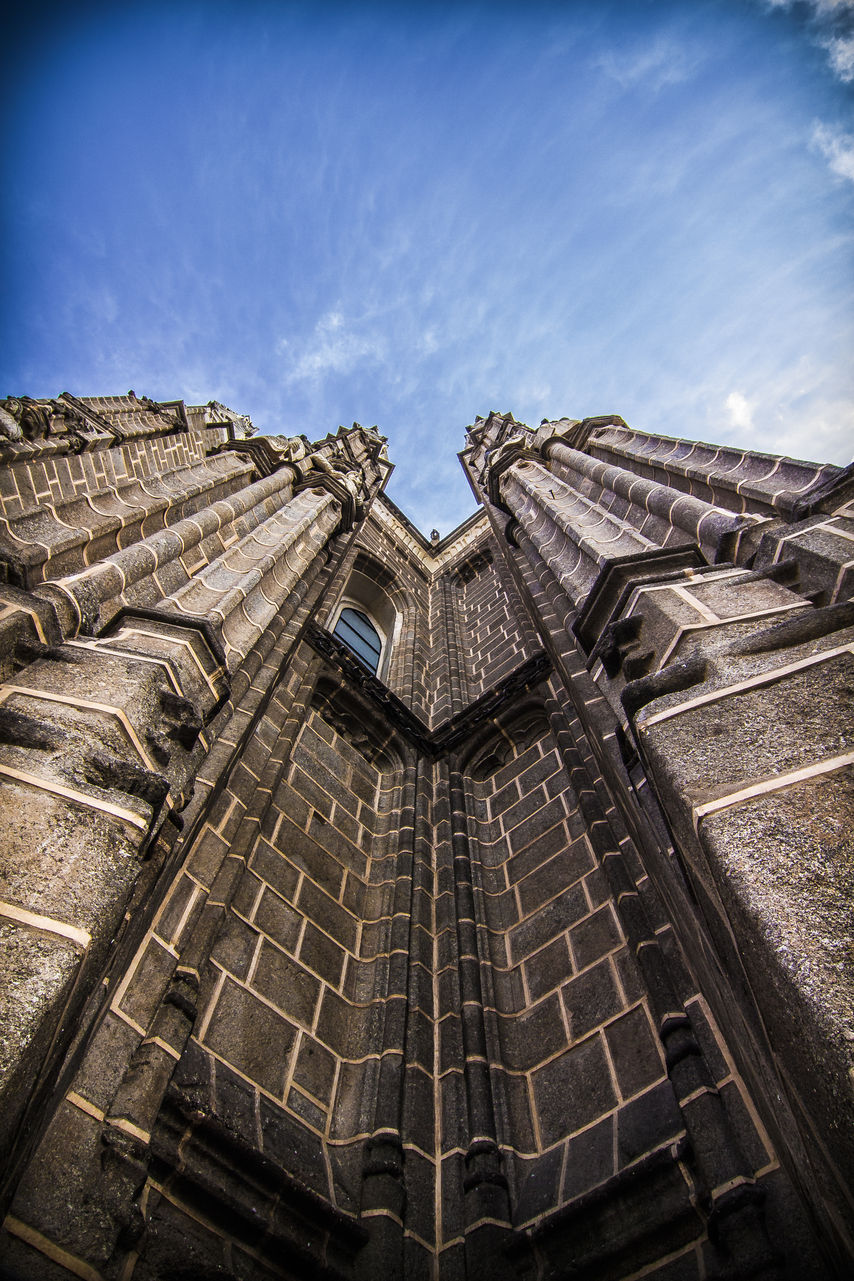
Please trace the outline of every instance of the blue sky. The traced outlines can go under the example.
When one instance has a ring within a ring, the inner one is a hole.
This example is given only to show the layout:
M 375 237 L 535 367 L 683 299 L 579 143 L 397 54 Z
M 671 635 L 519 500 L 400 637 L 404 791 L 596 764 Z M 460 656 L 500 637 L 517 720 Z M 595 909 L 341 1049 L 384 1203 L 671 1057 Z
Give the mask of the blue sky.
M 845 463 L 854 446 L 854 121 L 854 0 L 613 0 L 511 3 L 135 3 L 35 5 L 7 41 L 3 186 L 5 296 L 0 395 L 135 392 L 194 403 L 214 398 L 250 415 L 261 431 L 319 436 L 355 420 L 380 426 L 397 467 L 388 492 L 422 529 L 450 530 L 474 505 L 455 455 L 475 414 L 511 410 L 523 420 L 617 412 L 635 427 Z

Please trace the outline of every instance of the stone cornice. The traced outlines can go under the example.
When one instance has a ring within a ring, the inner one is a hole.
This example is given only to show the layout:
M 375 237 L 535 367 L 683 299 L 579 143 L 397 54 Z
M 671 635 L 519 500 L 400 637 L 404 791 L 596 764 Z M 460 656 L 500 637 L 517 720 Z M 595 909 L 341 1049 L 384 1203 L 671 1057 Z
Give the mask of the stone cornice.
M 226 441 L 215 450 L 215 453 L 234 452 L 241 456 L 249 458 L 262 478 L 271 475 L 281 467 L 287 465 L 294 466 L 294 453 L 291 449 L 279 448 L 272 442 L 277 439 L 264 436 Z M 303 455 L 306 449 L 298 439 L 297 443 L 302 445 Z M 292 443 L 288 438 L 287 444 L 291 447 Z M 297 457 L 301 456 L 297 451 Z
M 348 532 L 361 514 L 362 505 L 353 492 L 343 483 L 343 479 L 318 469 L 307 472 L 301 481 L 294 485 L 294 495 L 306 490 L 325 490 L 331 494 L 341 506 L 341 517 L 335 533 Z
M 384 535 L 393 537 L 397 545 L 416 562 L 429 580 L 434 579 L 452 568 L 457 559 L 466 555 L 473 544 L 483 537 L 489 527 L 484 508 L 477 509 L 449 534 L 435 545 L 429 543 L 385 494 L 380 494 L 371 508 L 371 517 L 382 529 Z
M 307 642 L 334 667 L 395 726 L 411 744 L 424 754 L 434 759 L 440 757 L 461 744 L 485 721 L 495 716 L 521 693 L 542 681 L 551 669 L 551 661 L 545 651 L 540 651 L 457 715 L 433 730 L 429 729 L 398 697 L 359 663 L 345 646 L 331 634 L 315 624 L 310 624 L 306 632 Z
M 511 442 L 501 449 L 494 461 L 490 461 L 486 468 L 486 488 L 490 503 L 510 516 L 514 515 L 507 506 L 500 492 L 501 476 L 520 460 L 530 460 L 542 463 L 541 455 L 526 445 L 516 442 Z
M 533 445 L 547 459 L 550 447 L 554 442 L 560 442 L 579 451 L 584 451 L 591 434 L 596 429 L 608 426 L 624 427 L 628 429 L 628 425 L 620 415 L 600 415 L 578 420 L 569 420 L 565 419 L 542 424 L 534 434 Z

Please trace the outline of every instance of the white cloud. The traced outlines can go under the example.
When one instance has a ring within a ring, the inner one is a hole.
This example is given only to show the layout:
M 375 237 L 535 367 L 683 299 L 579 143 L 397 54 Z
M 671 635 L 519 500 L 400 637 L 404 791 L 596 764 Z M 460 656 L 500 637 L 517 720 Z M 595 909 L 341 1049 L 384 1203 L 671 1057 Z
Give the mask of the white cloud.
M 847 12 L 854 11 L 854 0 L 764 0 L 768 8 L 791 8 L 796 4 L 803 3 L 810 9 L 815 17 L 822 18 L 843 15 Z
M 806 353 L 781 367 L 774 359 L 764 361 L 758 352 L 749 370 L 735 374 L 726 357 L 705 381 L 697 384 L 692 393 L 676 384 L 654 387 L 654 403 L 667 406 L 667 419 L 658 428 L 670 435 L 685 436 L 803 459 L 846 465 L 851 459 L 854 436 L 854 400 L 847 368 L 840 378 L 840 363 L 832 355 L 825 360 Z M 646 429 L 649 424 L 624 413 L 631 425 Z M 850 345 L 845 334 L 840 344 L 843 350 Z M 680 425 L 680 418 L 691 426 L 687 431 Z
M 809 16 L 809 22 L 815 42 L 827 51 L 831 71 L 846 84 L 854 79 L 854 0 L 764 0 L 768 8 L 790 9 L 797 3 L 805 3 Z
M 789 407 L 772 405 L 768 422 L 756 438 L 753 446 L 764 451 L 822 462 L 831 461 L 843 467 L 852 460 L 851 442 L 854 437 L 854 410 L 849 400 L 826 400 L 818 397 L 804 405 L 796 421 L 784 412 Z
M 753 427 L 753 420 L 752 409 L 749 402 L 742 392 L 735 390 L 726 397 L 725 405 L 732 426 L 745 431 L 750 431 Z
M 317 321 L 312 334 L 303 344 L 293 344 L 284 339 L 279 342 L 277 350 L 285 356 L 289 366 L 284 371 L 284 382 L 289 385 L 301 382 L 319 382 L 326 374 L 347 374 L 360 364 L 381 362 L 384 358 L 386 347 L 384 340 L 375 334 L 359 331 L 358 325 L 347 321 L 341 311 L 333 310 L 328 312 Z
M 848 134 L 821 123 L 817 123 L 814 128 L 811 141 L 814 148 L 824 156 L 832 172 L 845 179 L 854 182 L 854 135 Z
M 854 80 L 854 37 L 833 37 L 821 43 L 827 51 L 831 67 L 837 76 L 846 83 Z

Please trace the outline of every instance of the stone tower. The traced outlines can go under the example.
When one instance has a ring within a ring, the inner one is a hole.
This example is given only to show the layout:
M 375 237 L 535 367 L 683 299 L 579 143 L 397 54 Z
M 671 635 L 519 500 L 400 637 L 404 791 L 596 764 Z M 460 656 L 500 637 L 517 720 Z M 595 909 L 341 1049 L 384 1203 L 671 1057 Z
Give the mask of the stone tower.
M 391 469 L 382 436 L 357 424 L 321 439 L 252 436 L 251 422 L 218 404 L 158 403 L 128 396 L 4 401 L 0 407 L 0 804 L 2 808 L 0 1141 L 4 1155 L 2 1277 L 38 1281 L 306 1281 L 640 1281 L 809 1281 L 850 1275 L 854 1229 L 854 991 L 852 987 L 854 584 L 853 471 L 645 434 L 612 417 L 524 424 L 497 413 L 475 420 L 460 458 L 480 507 L 447 538 L 426 540 L 382 492 Z

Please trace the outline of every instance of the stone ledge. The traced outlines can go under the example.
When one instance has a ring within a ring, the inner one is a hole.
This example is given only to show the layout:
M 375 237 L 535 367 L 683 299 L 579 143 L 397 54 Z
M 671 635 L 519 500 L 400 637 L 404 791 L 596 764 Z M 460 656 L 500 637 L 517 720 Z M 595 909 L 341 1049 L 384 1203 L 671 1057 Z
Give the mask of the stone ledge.
M 484 721 L 496 715 L 516 696 L 542 681 L 551 670 L 551 662 L 545 651 L 540 651 L 476 700 L 467 708 L 432 731 L 388 688 L 368 672 L 334 636 L 319 626 L 310 624 L 305 637 L 314 650 L 325 658 L 354 686 L 419 750 L 433 759 L 446 754 L 461 743 Z
M 623 1276 L 626 1269 L 637 1270 L 643 1263 L 652 1263 L 663 1254 L 702 1236 L 705 1225 L 691 1198 L 691 1193 L 679 1167 L 680 1149 L 664 1148 L 651 1153 L 649 1157 L 545 1218 L 532 1227 L 516 1231 L 505 1252 L 520 1269 L 535 1254 L 540 1264 L 537 1274 L 544 1281 L 552 1281 L 571 1276 L 574 1281 L 610 1281 Z

